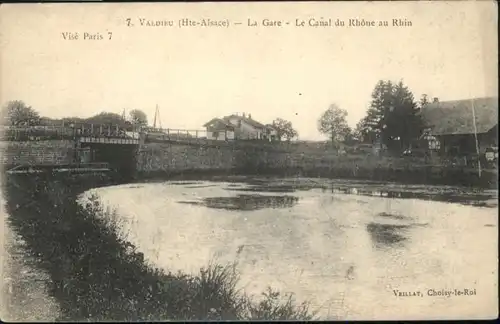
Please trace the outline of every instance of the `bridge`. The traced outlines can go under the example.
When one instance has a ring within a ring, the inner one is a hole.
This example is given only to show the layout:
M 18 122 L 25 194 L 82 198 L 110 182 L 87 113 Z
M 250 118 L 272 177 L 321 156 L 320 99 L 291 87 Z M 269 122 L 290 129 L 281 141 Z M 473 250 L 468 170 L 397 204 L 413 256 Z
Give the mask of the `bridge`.
M 68 126 L 33 126 L 27 127 L 5 126 L 0 128 L 3 140 L 10 141 L 58 140 L 74 140 L 83 143 L 125 144 L 138 145 L 142 138 L 143 143 L 149 141 L 153 142 L 179 140 L 202 139 L 206 139 L 207 132 L 204 130 L 195 130 L 143 127 L 136 129 L 131 127 L 126 128 L 116 125 L 72 124 Z
M 135 167 L 137 151 L 140 146 L 147 143 L 176 142 L 183 143 L 206 139 L 206 130 L 192 130 L 170 129 L 143 127 L 134 129 L 133 127 L 121 127 L 117 125 L 71 124 L 63 126 L 31 126 L 27 127 L 9 126 L 0 127 L 3 144 L 9 147 L 2 158 L 4 164 L 14 173 L 30 173 L 42 170 L 46 171 L 46 167 L 52 168 L 53 172 L 62 170 L 76 172 L 83 171 L 113 169 L 125 169 L 131 172 Z M 105 167 L 95 163 L 108 163 Z M 65 168 L 58 168 L 63 164 Z
M 268 152 L 285 152 L 298 150 L 300 143 L 270 142 L 263 140 L 215 140 L 209 139 L 205 130 L 168 129 L 160 128 L 142 127 L 137 129 L 124 127 L 117 125 L 71 124 L 66 126 L 0 127 L 0 134 L 2 134 L 2 148 L 3 152 L 0 156 L 2 164 L 14 173 L 30 173 L 31 167 L 36 171 L 47 167 L 54 171 L 61 166 L 66 166 L 60 170 L 75 172 L 106 169 L 115 170 L 122 170 L 124 174 L 133 174 L 136 169 L 137 160 L 148 154 L 155 155 L 156 163 L 163 159 L 169 160 L 161 168 L 170 163 L 171 156 L 183 157 L 172 159 L 178 164 L 189 164 L 196 160 L 203 161 L 204 166 L 216 163 L 201 156 L 210 150 L 212 156 L 221 156 L 221 165 L 227 164 L 231 160 L 232 152 L 243 151 L 251 155 L 264 150 Z M 158 143 L 172 144 L 157 150 L 158 146 L 149 144 Z M 190 159 L 184 158 L 189 150 L 189 156 L 198 156 Z M 94 163 L 107 163 L 106 167 L 99 166 Z M 22 169 L 11 169 L 21 165 Z

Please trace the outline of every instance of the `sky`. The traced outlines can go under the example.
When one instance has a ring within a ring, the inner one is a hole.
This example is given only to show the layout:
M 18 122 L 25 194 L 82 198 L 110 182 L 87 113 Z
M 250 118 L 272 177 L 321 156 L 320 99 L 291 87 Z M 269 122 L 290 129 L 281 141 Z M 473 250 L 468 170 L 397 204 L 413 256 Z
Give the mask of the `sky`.
M 497 7 L 494 2 L 404 2 L 265 3 L 87 4 L 14 4 L 0 6 L 1 56 L 0 104 L 4 105 L 10 100 L 22 100 L 45 116 L 54 117 L 75 116 L 88 117 L 103 111 L 120 113 L 124 110 L 141 109 L 153 120 L 155 109 L 159 106 L 162 128 L 201 130 L 204 123 L 215 117 L 245 112 L 262 123 L 269 123 L 278 117 L 290 120 L 303 140 L 316 140 L 324 138 L 317 130 L 317 119 L 332 103 L 348 111 L 348 122 L 352 127 L 363 117 L 369 104 L 372 90 L 379 79 L 403 81 L 418 98 L 424 93 L 442 100 L 451 100 L 498 95 Z M 294 21 L 320 17 L 345 20 L 351 19 L 380 20 L 405 19 L 412 22 L 412 27 L 296 27 Z M 205 18 L 242 22 L 242 25 L 214 28 L 140 27 L 140 19 L 177 21 L 182 18 L 200 19 Z M 290 25 L 281 27 L 247 26 L 247 19 L 261 23 L 263 19 L 289 21 Z M 104 40 L 82 40 L 84 32 L 103 35 Z M 62 32 L 79 32 L 79 40 L 63 40 Z M 126 18 L 132 19 L 133 27 L 127 26 Z

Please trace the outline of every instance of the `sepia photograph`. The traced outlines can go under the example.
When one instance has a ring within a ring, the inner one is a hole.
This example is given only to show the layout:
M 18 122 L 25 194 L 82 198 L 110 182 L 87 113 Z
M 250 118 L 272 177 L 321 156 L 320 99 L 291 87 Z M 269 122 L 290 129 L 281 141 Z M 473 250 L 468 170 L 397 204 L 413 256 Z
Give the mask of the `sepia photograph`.
M 0 213 L 2 217 L 0 265 L 0 320 L 10 322 L 73 322 L 339 320 L 465 320 L 498 319 L 498 4 L 493 1 L 328 1 L 316 2 L 70 3 L 0 4 Z

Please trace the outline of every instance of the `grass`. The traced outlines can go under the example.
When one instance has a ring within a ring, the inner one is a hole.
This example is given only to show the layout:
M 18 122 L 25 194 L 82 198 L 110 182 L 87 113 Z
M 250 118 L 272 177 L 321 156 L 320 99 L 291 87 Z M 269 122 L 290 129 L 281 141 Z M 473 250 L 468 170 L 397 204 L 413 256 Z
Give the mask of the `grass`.
M 3 187 L 10 222 L 15 230 L 27 242 L 27 251 L 38 260 L 38 264 L 51 275 L 50 293 L 60 304 L 61 312 L 60 321 L 110 321 L 191 320 L 307 320 L 315 318 L 306 303 L 297 305 L 292 296 L 285 296 L 271 289 L 265 292 L 258 301 L 237 288 L 239 276 L 235 265 L 209 264 L 197 274 L 171 273 L 146 264 L 142 253 L 121 234 L 121 225 L 118 215 L 112 210 L 104 208 L 96 197 L 91 197 L 84 207 L 76 202 L 77 195 L 89 188 L 110 184 L 110 179 L 94 176 L 82 175 L 63 178 L 52 176 L 35 176 L 18 175 L 7 177 Z
M 321 152 L 317 150 L 304 153 L 297 151 L 289 153 L 271 152 L 259 154 L 249 149 L 240 152 L 236 155 L 239 174 L 275 174 L 283 176 L 293 176 L 298 175 L 310 177 L 338 178 L 377 181 L 386 181 L 413 184 L 455 185 L 459 186 L 487 188 L 498 188 L 497 171 L 492 169 L 484 170 L 479 178 L 477 169 L 456 165 L 443 164 L 441 160 L 427 160 L 416 157 L 398 157 L 386 155 L 379 156 L 372 154 L 358 154 L 350 153 L 341 155 L 330 151 Z

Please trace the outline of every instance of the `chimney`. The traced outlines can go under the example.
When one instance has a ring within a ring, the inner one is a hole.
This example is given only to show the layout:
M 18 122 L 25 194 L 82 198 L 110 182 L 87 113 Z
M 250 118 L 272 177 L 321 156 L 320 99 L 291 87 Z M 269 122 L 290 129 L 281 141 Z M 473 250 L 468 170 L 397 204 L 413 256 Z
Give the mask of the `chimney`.
M 434 97 L 433 99 L 433 103 L 438 103 L 439 102 L 439 98 L 438 97 Z
M 249 113 L 248 118 L 251 119 L 251 114 L 250 115 Z

